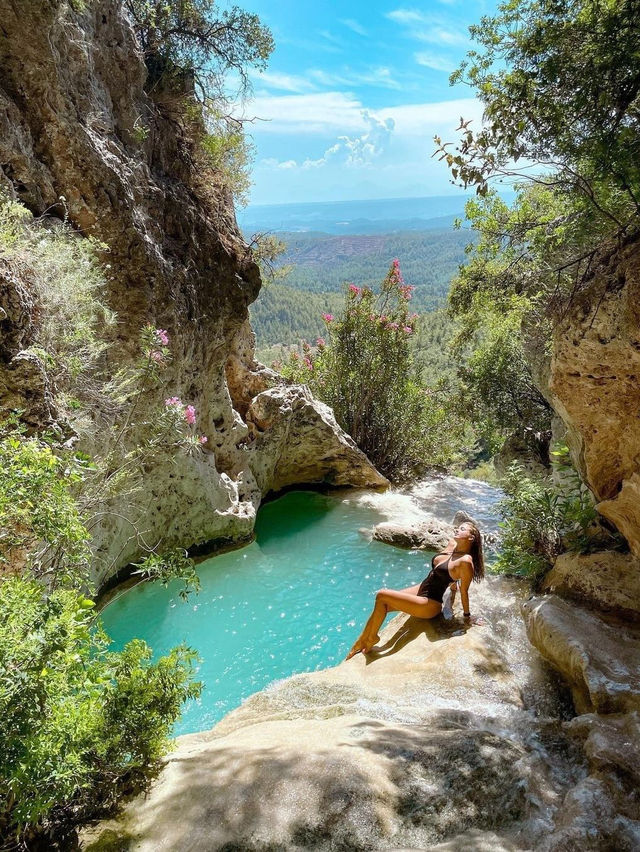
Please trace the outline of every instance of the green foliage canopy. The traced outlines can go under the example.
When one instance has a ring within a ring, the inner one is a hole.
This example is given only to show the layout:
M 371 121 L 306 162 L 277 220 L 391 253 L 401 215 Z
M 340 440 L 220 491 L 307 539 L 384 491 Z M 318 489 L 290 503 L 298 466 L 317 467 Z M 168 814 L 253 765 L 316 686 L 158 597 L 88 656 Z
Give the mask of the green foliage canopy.
M 552 182 L 564 189 L 585 195 L 603 214 L 618 219 L 618 214 L 610 209 L 599 185 L 611 183 L 627 197 L 626 216 L 638 214 L 640 201 L 640 32 L 636 0 L 511 0 L 502 4 L 496 16 L 483 18 L 470 32 L 479 46 L 452 76 L 452 82 L 465 81 L 476 90 L 485 107 L 486 124 L 479 132 L 462 123 L 463 136 L 457 154 L 444 152 L 455 179 L 486 192 L 486 179 L 497 174 L 514 173 L 513 163 L 524 163 L 522 173 L 526 175 L 532 163 L 545 166 L 553 173 Z
M 125 6 L 131 17 L 149 72 L 148 86 L 153 87 L 158 81 L 170 77 L 191 77 L 202 102 L 213 99 L 224 100 L 224 80 L 230 70 L 239 75 L 243 92 L 249 85 L 247 70 L 249 66 L 264 68 L 274 45 L 270 31 L 261 22 L 257 15 L 243 11 L 237 5 L 221 11 L 214 0 L 125 0 Z

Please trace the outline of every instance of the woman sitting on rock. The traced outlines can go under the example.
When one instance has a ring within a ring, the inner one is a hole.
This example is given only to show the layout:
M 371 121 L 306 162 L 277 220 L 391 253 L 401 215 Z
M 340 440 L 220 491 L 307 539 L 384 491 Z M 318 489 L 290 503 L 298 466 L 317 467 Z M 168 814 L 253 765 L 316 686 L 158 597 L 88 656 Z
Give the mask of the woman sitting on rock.
M 465 521 L 459 525 L 445 549 L 433 557 L 431 571 L 422 583 L 399 591 L 387 589 L 377 591 L 375 606 L 361 634 L 345 659 L 349 659 L 358 653 L 368 653 L 379 640 L 378 632 L 388 612 L 400 611 L 419 618 L 430 619 L 440 614 L 445 590 L 450 586 L 455 594 L 455 586 L 459 583 L 465 620 L 472 620 L 469 605 L 469 588 L 472 581 L 480 582 L 484 577 L 484 565 L 481 534 L 473 522 Z

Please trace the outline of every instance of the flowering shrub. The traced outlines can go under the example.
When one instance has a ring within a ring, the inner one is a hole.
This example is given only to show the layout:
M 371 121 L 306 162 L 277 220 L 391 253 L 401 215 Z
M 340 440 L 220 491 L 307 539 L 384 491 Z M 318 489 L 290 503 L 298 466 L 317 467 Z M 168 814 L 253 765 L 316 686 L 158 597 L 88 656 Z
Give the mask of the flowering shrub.
M 462 426 L 447 414 L 437 389 L 422 387 L 412 357 L 411 342 L 419 315 L 409 309 L 413 287 L 404 282 L 398 260 L 394 260 L 378 292 L 350 283 L 346 289 L 344 311 L 340 317 L 325 313 L 322 317 L 326 325 L 328 342 L 318 337 L 315 349 L 304 343 L 301 354 L 294 350 L 280 371 L 291 381 L 308 384 L 316 395 L 332 406 L 337 420 L 383 474 L 395 480 L 412 476 L 429 466 L 445 463 L 453 451 L 453 439 Z

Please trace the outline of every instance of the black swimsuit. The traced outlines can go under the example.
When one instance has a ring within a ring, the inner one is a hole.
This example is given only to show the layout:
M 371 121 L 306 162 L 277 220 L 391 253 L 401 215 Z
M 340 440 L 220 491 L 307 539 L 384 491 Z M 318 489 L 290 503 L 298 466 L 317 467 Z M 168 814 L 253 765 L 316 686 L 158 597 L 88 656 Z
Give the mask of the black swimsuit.
M 437 553 L 432 559 L 432 569 L 428 575 L 422 582 L 418 591 L 418 595 L 442 603 L 444 594 L 447 588 L 454 580 L 449 573 L 448 567 L 451 560 L 452 553 L 447 560 L 437 566 L 433 565 L 436 555 L 442 555 Z

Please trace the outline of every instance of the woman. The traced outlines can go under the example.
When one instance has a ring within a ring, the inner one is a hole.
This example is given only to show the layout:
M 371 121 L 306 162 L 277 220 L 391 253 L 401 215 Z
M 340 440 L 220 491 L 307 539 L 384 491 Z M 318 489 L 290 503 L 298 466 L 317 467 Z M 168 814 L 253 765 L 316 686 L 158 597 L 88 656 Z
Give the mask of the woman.
M 349 659 L 358 653 L 368 653 L 379 640 L 378 632 L 387 614 L 393 611 L 402 611 L 418 618 L 431 619 L 442 612 L 442 600 L 447 587 L 452 586 L 452 605 L 456 586 L 459 582 L 465 621 L 471 619 L 468 590 L 472 581 L 480 582 L 484 576 L 484 566 L 481 535 L 477 527 L 471 522 L 463 522 L 455 531 L 445 550 L 433 557 L 431 571 L 422 583 L 399 591 L 384 589 L 377 592 L 375 606 L 361 634 L 345 659 Z

